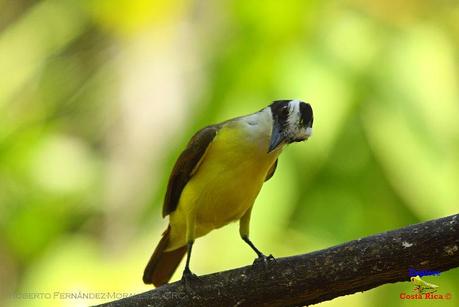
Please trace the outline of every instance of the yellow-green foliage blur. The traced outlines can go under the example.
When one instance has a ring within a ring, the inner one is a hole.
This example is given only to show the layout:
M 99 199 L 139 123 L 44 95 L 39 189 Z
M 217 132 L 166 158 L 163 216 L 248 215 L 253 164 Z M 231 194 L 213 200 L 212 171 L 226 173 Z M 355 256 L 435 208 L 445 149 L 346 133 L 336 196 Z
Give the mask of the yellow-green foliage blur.
M 150 289 L 141 283 L 142 270 L 168 221 L 161 218 L 161 206 L 169 173 L 178 154 L 195 131 L 205 125 L 257 111 L 276 99 L 300 98 L 312 104 L 315 113 L 314 136 L 307 142 L 288 147 L 281 156 L 276 174 L 263 188 L 252 212 L 251 237 L 263 252 L 279 257 L 308 252 L 361 237 L 459 212 L 459 4 L 455 1 L 374 1 L 366 0 L 328 1 L 228 0 L 224 1 L 34 0 L 0 1 L 0 276 L 1 306 L 74 306 L 100 303 Z M 196 241 L 190 268 L 199 275 L 250 264 L 255 255 L 240 239 L 235 223 Z M 413 291 L 409 282 L 388 285 L 328 302 L 322 306 L 406 306 L 399 293 Z M 459 298 L 459 269 L 424 279 L 439 286 L 439 292 L 452 292 L 452 300 L 438 304 L 457 306 Z M 181 278 L 181 266 L 173 279 Z

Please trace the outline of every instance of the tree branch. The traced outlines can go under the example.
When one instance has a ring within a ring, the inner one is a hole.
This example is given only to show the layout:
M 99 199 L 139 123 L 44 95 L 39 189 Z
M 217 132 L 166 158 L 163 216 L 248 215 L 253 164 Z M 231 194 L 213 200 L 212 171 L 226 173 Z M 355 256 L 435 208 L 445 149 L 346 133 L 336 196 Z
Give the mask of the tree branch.
M 408 269 L 445 271 L 459 266 L 459 214 L 450 216 L 367 237 L 322 250 L 302 255 L 277 259 L 265 265 L 249 266 L 199 277 L 193 284 L 194 293 L 185 292 L 184 285 L 180 282 L 165 285 L 153 290 L 99 306 L 273 306 L 308 305 L 332 299 L 336 297 L 370 289 L 383 284 L 409 280 Z

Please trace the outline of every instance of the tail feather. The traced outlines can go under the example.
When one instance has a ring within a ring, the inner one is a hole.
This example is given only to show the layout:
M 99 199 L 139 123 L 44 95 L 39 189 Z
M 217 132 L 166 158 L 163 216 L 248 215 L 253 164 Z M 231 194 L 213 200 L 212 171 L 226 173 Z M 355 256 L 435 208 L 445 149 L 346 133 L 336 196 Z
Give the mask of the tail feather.
M 178 249 L 166 252 L 165 250 L 167 247 L 169 242 L 170 228 L 170 224 L 162 236 L 162 237 L 148 263 L 144 271 L 143 280 L 144 284 L 153 284 L 157 287 L 167 283 L 170 279 L 174 273 L 187 251 L 187 247 L 185 246 L 178 248 Z

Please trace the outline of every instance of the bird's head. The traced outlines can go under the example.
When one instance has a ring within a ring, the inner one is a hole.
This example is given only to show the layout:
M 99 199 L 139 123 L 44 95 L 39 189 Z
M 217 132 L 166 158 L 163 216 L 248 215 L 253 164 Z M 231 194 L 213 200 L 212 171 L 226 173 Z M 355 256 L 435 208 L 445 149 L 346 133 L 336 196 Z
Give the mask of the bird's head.
M 275 150 L 280 144 L 288 144 L 294 142 L 298 142 L 306 140 L 312 135 L 313 113 L 311 106 L 307 103 L 296 99 L 294 100 L 278 100 L 273 102 L 269 107 L 271 111 L 273 119 L 273 124 L 270 144 L 268 152 Z

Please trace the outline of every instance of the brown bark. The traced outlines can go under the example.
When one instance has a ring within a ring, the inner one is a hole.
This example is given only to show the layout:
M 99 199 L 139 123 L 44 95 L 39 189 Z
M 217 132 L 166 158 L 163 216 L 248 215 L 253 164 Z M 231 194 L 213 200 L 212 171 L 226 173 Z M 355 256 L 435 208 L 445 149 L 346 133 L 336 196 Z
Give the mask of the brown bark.
M 114 307 L 119 306 L 290 306 L 314 304 L 341 296 L 367 290 L 385 284 L 409 280 L 408 269 L 445 271 L 459 266 L 459 214 L 454 215 L 351 241 L 340 245 L 302 255 L 276 259 L 265 266 L 261 265 L 249 266 L 198 277 L 200 279 L 192 282 L 193 292 L 186 292 L 183 282 L 176 282 L 127 298 L 101 305 Z

